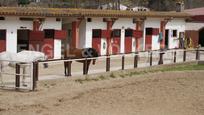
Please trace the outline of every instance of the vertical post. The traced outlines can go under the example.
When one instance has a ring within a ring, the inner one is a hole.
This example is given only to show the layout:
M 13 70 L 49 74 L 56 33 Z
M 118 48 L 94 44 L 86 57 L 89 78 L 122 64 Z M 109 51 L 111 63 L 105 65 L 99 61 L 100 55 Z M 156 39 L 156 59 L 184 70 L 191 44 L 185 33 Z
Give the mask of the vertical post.
M 33 62 L 33 90 L 35 90 L 37 86 L 38 74 L 38 69 L 37 71 L 38 67 L 38 62 Z
M 20 74 L 19 76 L 20 72 L 20 65 L 18 64 L 16 64 L 16 72 L 15 85 L 16 89 L 20 87 Z
M 107 21 L 107 29 L 108 33 L 107 40 L 107 55 L 110 55 L 111 53 L 111 47 L 112 49 L 111 42 L 111 30 L 113 23 L 113 21 L 109 21 L 111 20 Z
M 160 31 L 162 34 L 162 40 L 160 42 L 160 49 L 166 48 L 165 47 L 165 38 L 164 40 L 165 32 L 165 24 L 166 26 L 165 21 L 161 21 L 160 24 Z
M 196 60 L 200 60 L 200 55 L 199 46 L 196 51 Z
M 64 63 L 65 75 L 66 77 L 71 76 L 71 65 L 72 61 L 65 61 Z
M 186 49 L 184 49 L 183 56 L 183 62 L 187 61 L 186 60 Z
M 79 43 L 78 45 L 79 41 L 79 22 L 78 21 L 74 21 L 73 23 L 72 21 L 72 41 L 70 43 L 70 47 L 73 48 L 78 48 Z
M 36 63 L 36 81 L 40 80 L 39 79 L 39 65 L 37 61 Z
M 175 50 L 174 55 L 174 63 L 176 63 L 176 58 L 177 52 Z
M 111 57 L 107 56 L 106 61 L 106 72 L 110 71 L 110 58 Z
M 165 53 L 161 52 L 159 54 L 160 56 L 159 63 L 157 64 L 162 65 L 163 63 L 163 54 Z
M 71 67 L 72 61 L 68 61 L 67 64 L 68 64 L 67 67 L 67 73 L 68 71 L 67 76 L 71 76 Z
M 137 68 L 138 66 L 138 59 L 139 55 L 138 57 L 138 52 L 136 52 L 134 58 L 134 68 Z
M 87 57 L 84 61 L 83 66 L 83 75 L 87 75 L 87 68 L 88 64 L 87 66 L 88 62 Z
M 122 59 L 122 70 L 124 70 L 125 62 L 125 56 L 123 54 Z
M 152 52 L 150 52 L 150 66 L 152 66 Z

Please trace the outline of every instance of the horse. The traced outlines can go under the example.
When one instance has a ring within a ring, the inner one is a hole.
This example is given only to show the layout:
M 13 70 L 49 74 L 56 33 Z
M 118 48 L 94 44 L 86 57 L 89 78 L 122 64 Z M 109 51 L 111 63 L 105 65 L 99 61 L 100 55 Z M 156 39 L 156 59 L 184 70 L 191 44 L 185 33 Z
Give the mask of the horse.
M 47 60 L 47 56 L 44 53 L 35 51 L 28 51 L 24 50 L 26 51 L 22 51 L 18 53 L 6 52 L 7 51 L 0 53 L 0 79 L 1 83 L 3 83 L 2 73 L 1 72 L 3 72 L 5 67 L 7 66 L 15 68 L 16 64 L 22 65 L 21 66 L 23 69 L 23 74 L 27 73 L 26 72 L 26 67 L 28 66 L 24 65 L 24 64 L 42 60 Z M 23 85 L 25 85 L 25 75 L 23 75 Z M 44 68 L 46 68 L 49 66 L 46 64 L 44 64 Z
M 64 59 L 74 59 L 87 58 L 87 60 L 81 60 L 76 62 L 83 63 L 83 65 L 85 65 L 85 63 L 87 63 L 87 66 L 86 67 L 84 66 L 84 68 L 88 74 L 89 67 L 91 63 L 91 61 L 93 61 L 93 65 L 95 65 L 96 59 L 88 59 L 91 58 L 98 57 L 99 55 L 97 51 L 93 48 L 87 48 L 81 49 L 73 48 L 69 50 L 65 50 L 64 53 Z M 64 62 L 64 64 L 65 72 L 64 70 L 65 76 L 69 76 L 68 73 L 68 69 L 67 71 L 69 64 L 69 62 Z

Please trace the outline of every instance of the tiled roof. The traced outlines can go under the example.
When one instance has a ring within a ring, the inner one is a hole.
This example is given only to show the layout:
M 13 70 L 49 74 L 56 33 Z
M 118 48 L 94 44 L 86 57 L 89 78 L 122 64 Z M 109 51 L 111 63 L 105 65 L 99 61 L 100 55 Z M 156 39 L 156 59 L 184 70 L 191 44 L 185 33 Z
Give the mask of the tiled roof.
M 185 10 L 185 12 L 190 14 L 191 15 L 195 15 L 193 16 L 200 15 L 204 15 L 204 7 L 200 8 L 189 9 Z
M 5 16 L 9 15 L 14 16 L 12 15 L 23 16 L 27 16 L 46 17 L 144 17 L 166 17 L 185 18 L 190 16 L 190 15 L 186 13 L 178 12 L 152 12 L 154 11 L 146 12 L 139 12 L 125 11 L 109 10 L 105 10 L 87 9 L 78 9 L 60 8 L 47 8 L 29 7 L 0 7 L 0 15 L 5 15 Z

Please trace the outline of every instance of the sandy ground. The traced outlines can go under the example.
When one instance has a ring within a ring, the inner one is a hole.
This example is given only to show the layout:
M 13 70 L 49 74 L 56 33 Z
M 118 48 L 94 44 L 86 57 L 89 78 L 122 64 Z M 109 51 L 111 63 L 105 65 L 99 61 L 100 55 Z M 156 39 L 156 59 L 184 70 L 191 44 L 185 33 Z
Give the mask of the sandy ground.
M 49 81 L 40 81 L 39 84 L 38 91 L 34 92 L 19 92 L 4 90 L 0 90 L 0 115 L 38 115 L 85 115 L 204 115 L 204 71 L 192 71 L 190 72 L 175 72 L 157 73 L 131 77 L 122 78 L 118 77 L 114 79 L 112 78 L 107 80 L 95 81 L 88 82 L 81 84 L 74 81 L 79 78 L 64 79 Z

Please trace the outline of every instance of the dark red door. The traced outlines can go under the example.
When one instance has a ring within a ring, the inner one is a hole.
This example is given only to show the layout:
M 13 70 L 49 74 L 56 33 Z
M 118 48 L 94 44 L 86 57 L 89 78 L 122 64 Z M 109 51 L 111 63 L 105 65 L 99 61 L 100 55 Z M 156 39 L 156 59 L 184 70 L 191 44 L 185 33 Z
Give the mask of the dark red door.
M 44 40 L 44 31 L 30 31 L 29 42 L 29 50 L 36 51 L 44 52 L 42 51 L 42 47 L 44 43 L 43 44 Z
M 0 40 L 0 52 L 6 51 L 6 40 Z
M 145 50 L 151 50 L 152 48 L 152 35 L 146 35 L 145 42 Z
M 101 53 L 101 38 L 93 38 L 92 41 L 92 48 L 96 49 L 96 50 L 100 55 Z
M 125 53 L 131 53 L 132 51 L 132 37 L 126 37 L 125 40 Z
M 0 30 L 0 52 L 6 51 L 6 30 L 2 30 L 4 29 Z
M 119 54 L 120 52 L 120 38 L 116 37 L 114 39 L 113 37 L 112 46 L 112 53 L 115 54 Z
M 34 51 L 38 51 L 43 52 L 42 49 L 43 43 L 44 45 L 43 41 L 29 41 L 29 50 Z

